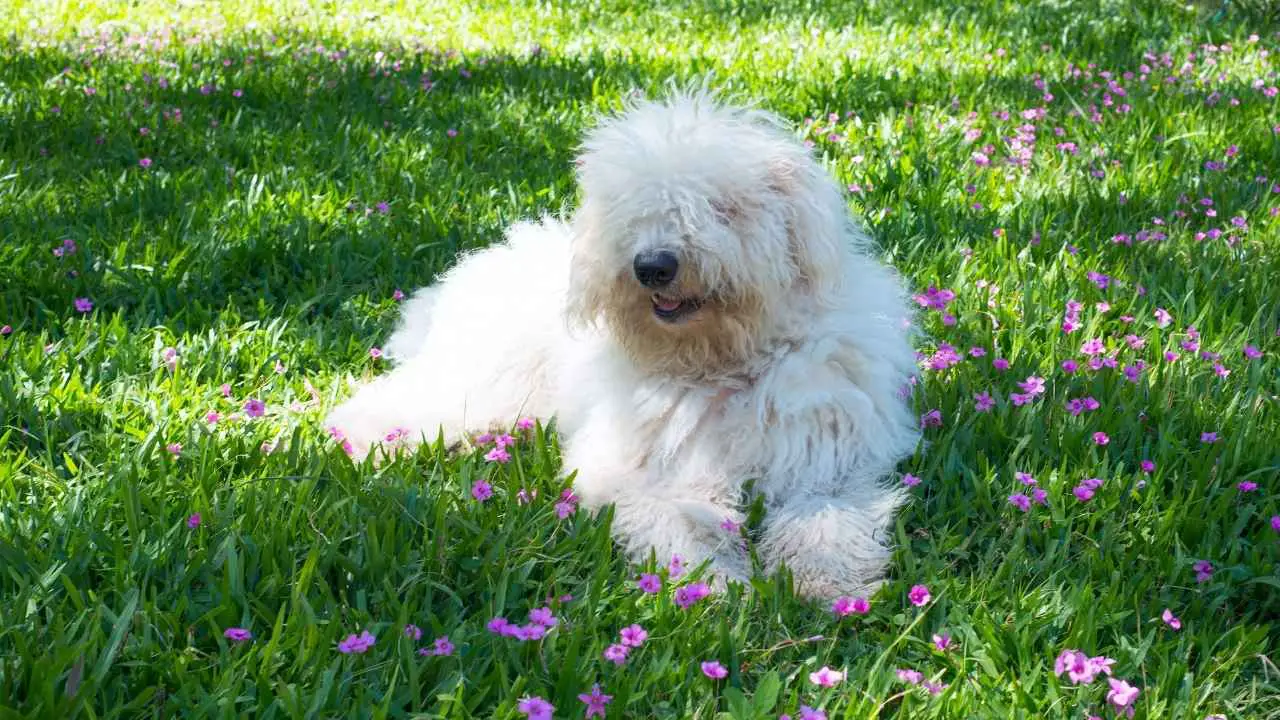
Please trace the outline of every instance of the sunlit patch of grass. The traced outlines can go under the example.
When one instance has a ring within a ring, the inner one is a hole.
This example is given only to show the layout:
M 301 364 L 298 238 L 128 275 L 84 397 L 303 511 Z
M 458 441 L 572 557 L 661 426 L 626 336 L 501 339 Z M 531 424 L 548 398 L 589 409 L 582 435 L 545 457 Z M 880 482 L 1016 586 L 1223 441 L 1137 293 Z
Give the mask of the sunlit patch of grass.
M 1276 647 L 1280 573 L 1277 252 L 1280 158 L 1276 29 L 1250 8 L 1146 2 L 768 3 L 763 2 L 365 3 L 320 10 L 303 3 L 236 2 L 179 6 L 143 3 L 10 3 L 0 64 L 0 496 L 0 696 L 6 717 L 183 715 L 519 717 L 522 698 L 545 698 L 560 716 L 580 717 L 594 683 L 611 697 L 608 716 L 770 718 L 819 708 L 830 717 L 1108 717 L 1106 677 L 1078 686 L 1053 669 L 1063 649 L 1113 658 L 1112 677 L 1138 687 L 1138 718 L 1269 717 L 1280 711 Z M 428 282 L 463 250 L 491 243 L 513 219 L 573 208 L 572 157 L 583 127 L 631 93 L 711 72 L 730 93 L 786 115 L 840 178 L 886 255 L 922 294 L 931 286 L 955 293 L 923 311 L 918 412 L 940 411 L 926 450 L 901 468 L 922 480 L 898 523 L 892 579 L 863 613 L 843 616 L 794 598 L 784 576 L 680 608 L 667 562 L 630 567 L 610 542 L 607 518 L 556 512 L 565 484 L 552 428 L 519 431 L 510 464 L 428 447 L 380 467 L 353 466 L 318 424 L 350 379 L 380 372 L 376 357 L 404 292 Z M 494 616 L 521 625 L 546 606 L 558 622 L 538 641 L 489 632 Z M 635 623 L 649 635 L 619 666 L 603 655 Z M 339 652 L 343 639 L 368 631 L 377 639 L 366 653 Z M 848 674 L 832 689 L 809 680 L 823 665 Z M 636 588 L 645 571 L 664 577 L 656 595 Z M 1102 481 L 1087 502 L 1072 493 L 1091 477 Z M 703 675 L 703 661 L 728 668 L 722 681 Z M 908 600 L 915 584 L 931 591 L 922 607 Z M 436 637 L 455 645 L 450 655 L 431 654 Z M 494 494 L 481 503 L 471 490 L 482 479 Z

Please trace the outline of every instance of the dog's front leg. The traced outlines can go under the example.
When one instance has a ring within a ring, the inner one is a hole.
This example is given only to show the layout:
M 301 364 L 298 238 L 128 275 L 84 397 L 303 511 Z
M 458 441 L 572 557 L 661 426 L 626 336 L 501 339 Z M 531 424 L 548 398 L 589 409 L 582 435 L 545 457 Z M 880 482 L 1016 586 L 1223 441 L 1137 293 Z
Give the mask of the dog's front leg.
M 710 559 L 709 571 L 713 588 L 723 589 L 726 581 L 747 582 L 750 576 L 749 563 L 737 528 L 742 519 L 734 508 L 705 499 L 658 496 L 635 492 L 621 493 L 614 502 L 613 531 L 635 561 L 645 561 L 651 551 L 661 563 L 677 556 L 691 569 Z
M 900 502 L 900 494 L 868 482 L 834 494 L 797 495 L 785 500 L 767 512 L 761 549 L 767 569 L 772 572 L 784 563 L 791 572 L 799 593 L 810 598 L 830 599 L 842 595 L 870 597 L 883 581 L 883 573 L 891 555 L 887 542 L 894 514 Z
M 573 487 L 586 507 L 595 510 L 613 506 L 612 533 L 633 561 L 644 562 L 652 554 L 659 563 L 666 563 L 678 555 L 684 566 L 691 569 L 710 559 L 711 587 L 722 590 L 728 580 L 746 582 L 750 575 L 749 564 L 738 528 L 742 520 L 741 513 L 732 503 L 670 483 L 654 484 L 643 470 L 605 463 L 570 465 L 575 456 L 571 452 L 566 459 L 566 469 L 574 468 L 577 472 Z
M 399 367 L 358 388 L 356 392 L 332 411 L 325 421 L 325 427 L 339 439 L 352 457 L 360 461 L 376 446 L 381 446 L 384 453 L 392 454 L 397 446 L 413 446 L 421 441 L 432 442 L 442 433 L 446 446 L 464 438 L 466 429 L 462 421 L 462 413 L 451 408 L 465 408 L 464 403 L 447 396 L 442 401 L 440 384 L 429 382 L 433 378 L 418 368 L 411 365 Z

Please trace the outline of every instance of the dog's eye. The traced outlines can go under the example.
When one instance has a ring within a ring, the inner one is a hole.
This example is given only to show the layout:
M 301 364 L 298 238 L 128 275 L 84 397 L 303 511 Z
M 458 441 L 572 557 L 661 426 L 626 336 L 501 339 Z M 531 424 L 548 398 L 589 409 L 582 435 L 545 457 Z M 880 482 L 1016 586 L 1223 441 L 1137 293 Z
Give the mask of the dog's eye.
M 730 225 L 738 218 L 741 212 L 738 205 L 729 201 L 719 200 L 712 200 L 710 204 L 717 221 L 725 225 Z

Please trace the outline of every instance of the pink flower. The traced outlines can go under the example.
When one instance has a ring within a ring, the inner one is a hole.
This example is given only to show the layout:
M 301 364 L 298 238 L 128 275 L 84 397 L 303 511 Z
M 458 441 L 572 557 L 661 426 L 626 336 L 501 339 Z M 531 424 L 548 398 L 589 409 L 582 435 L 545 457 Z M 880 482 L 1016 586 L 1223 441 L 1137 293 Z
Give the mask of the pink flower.
M 870 606 L 866 598 L 862 597 L 839 596 L 833 603 L 832 612 L 838 617 L 843 617 L 853 614 L 864 615 L 869 612 Z
M 1028 377 L 1026 380 L 1018 383 L 1019 387 L 1027 394 L 1032 396 L 1042 394 L 1045 390 L 1045 382 L 1044 378 L 1032 375 Z
M 1181 629 L 1181 621 L 1172 613 L 1170 609 L 1166 608 L 1160 617 L 1167 626 L 1176 631 Z
M 1242 481 L 1237 484 L 1237 490 L 1243 493 L 1256 491 L 1258 488 L 1258 483 L 1251 481 Z
M 1015 479 L 1024 485 L 1031 486 L 1037 485 L 1034 477 L 1025 472 L 1017 471 L 1019 472 L 1015 472 Z
M 1156 318 L 1157 327 L 1163 328 L 1168 326 L 1172 321 L 1172 315 L 1162 308 L 1158 308 L 1154 311 L 1154 315 Z
M 797 720 L 827 720 L 827 715 L 821 710 L 812 708 L 802 704 L 799 708 L 799 714 Z
M 953 644 L 951 636 L 947 633 L 940 634 L 934 634 L 932 637 L 933 645 L 940 651 L 945 652 L 951 648 Z
M 1003 358 L 995 358 L 992 362 L 993 367 L 998 371 L 1005 371 L 1009 369 L 1010 365 L 1009 361 Z
M 939 695 L 942 691 L 946 689 L 947 685 L 930 681 L 925 681 L 920 684 L 930 695 Z
M 523 626 L 509 626 L 510 634 L 520 641 L 535 641 L 545 637 L 547 631 L 546 627 L 535 623 L 531 623 Z
M 661 589 L 661 580 L 659 576 L 655 574 L 646 573 L 641 575 L 637 583 L 637 587 L 643 592 L 647 594 L 657 594 Z
M 1193 565 L 1193 569 L 1196 573 L 1196 581 L 1199 583 L 1205 583 L 1212 579 L 1214 568 L 1210 562 L 1203 560 L 1198 560 Z
M 153 161 L 148 157 L 142 157 L 138 162 L 139 166 L 144 169 L 151 167 Z
M 703 661 L 700 666 L 703 674 L 708 678 L 717 680 L 727 677 L 728 671 L 722 664 L 717 661 Z
M 1092 434 L 1092 439 L 1095 444 L 1099 446 L 1104 446 L 1109 444 L 1110 438 L 1103 432 L 1096 432 Z
M 667 566 L 668 574 L 671 579 L 676 579 L 683 575 L 685 571 L 683 557 L 677 553 L 673 555 Z
M 978 412 L 988 412 L 994 407 L 995 402 L 990 393 L 985 391 L 974 395 L 975 409 Z
M 236 642 L 244 642 L 252 639 L 252 634 L 248 629 L 236 627 L 232 627 L 224 630 L 223 636 L 227 639 Z
M 197 528 L 201 523 L 202 519 L 200 513 L 194 513 L 190 515 L 186 521 L 188 528 L 193 529 Z
M 602 717 L 606 717 L 606 705 L 612 700 L 612 696 L 602 694 L 599 684 L 593 685 L 591 693 L 578 694 L 578 699 L 582 702 L 587 705 L 585 718 L 589 719 L 596 716 Z
M 1273 531 L 1280 533 L 1280 515 L 1275 515 L 1270 518 L 1270 525 Z
M 912 474 L 908 473 L 903 476 L 901 481 L 904 486 L 909 487 L 913 487 L 918 486 L 921 482 L 921 478 Z
M 435 639 L 433 643 L 433 647 L 429 653 L 435 656 L 451 656 L 455 650 L 454 645 L 446 635 Z
M 1244 356 L 1249 359 L 1259 359 L 1264 354 L 1256 347 L 1252 345 L 1246 345 L 1243 351 Z
M 183 447 L 181 443 L 171 443 L 166 446 L 166 450 L 172 455 L 176 457 L 181 455 Z
M 621 644 L 628 647 L 637 648 L 641 646 L 647 638 L 648 634 L 643 627 L 636 623 L 621 630 L 620 635 Z
M 0 326 L 0 336 L 5 336 L 10 335 L 13 331 L 12 326 L 5 324 L 7 325 Z
M 1064 372 L 1068 374 L 1072 374 L 1078 370 L 1078 363 L 1074 360 L 1069 359 L 1062 362 L 1061 366 Z
M 931 595 L 929 590 L 925 585 L 917 584 L 912 587 L 908 594 L 908 598 L 913 605 L 920 607 L 928 603 L 931 599 Z
M 415 641 L 421 639 L 423 633 L 419 627 L 413 624 L 407 624 L 404 628 L 403 633 L 405 636 Z
M 348 635 L 344 640 L 339 643 L 338 650 L 345 654 L 362 654 L 368 651 L 375 643 L 375 637 L 367 631 L 364 631 L 358 635 L 354 634 Z
M 1035 487 L 1032 492 L 1032 501 L 1041 505 L 1047 505 L 1047 491 L 1039 487 Z
M 1021 407 L 1031 402 L 1034 398 L 1031 394 L 1010 393 L 1010 402 L 1016 407 Z
M 710 588 L 706 583 L 698 582 L 677 589 L 674 594 L 674 600 L 677 605 L 683 609 L 687 609 L 706 597 L 710 594 Z
M 1200 439 L 1202 443 L 1209 444 L 1215 443 L 1219 439 L 1218 432 L 1202 432 Z
M 845 673 L 840 671 L 836 671 L 824 665 L 820 670 L 809 674 L 809 678 L 811 682 L 821 687 L 830 688 L 842 682 L 845 678 Z
M 1092 499 L 1095 494 L 1095 488 L 1084 485 L 1080 485 L 1073 488 L 1073 494 L 1082 502 L 1086 502 Z
M 550 607 L 542 607 L 530 611 L 528 616 L 531 623 L 548 628 L 554 627 L 559 623 Z
M 1149 460 L 1144 460 L 1140 462 L 1140 467 L 1143 473 L 1149 474 L 1154 471 L 1156 466 L 1155 463 Z
M 220 392 L 223 397 L 229 398 L 232 392 L 231 385 L 227 383 L 223 383 L 220 387 Z
M 911 669 L 898 669 L 896 673 L 899 680 L 905 683 L 916 685 L 920 684 L 923 679 L 923 675 L 918 671 Z
M 486 628 L 490 633 L 501 635 L 506 635 L 508 628 L 513 627 L 511 623 L 504 617 L 499 616 L 493 618 L 487 623 Z
M 1028 512 L 1030 508 L 1031 504 L 1030 498 L 1024 494 L 1019 493 L 1017 494 L 1013 494 L 1008 497 L 1009 502 L 1023 512 Z
M 535 424 L 534 419 L 529 417 L 522 417 L 517 421 L 516 425 L 519 430 L 529 430 L 533 428 Z
M 1056 659 L 1054 671 L 1055 676 L 1060 676 L 1065 673 L 1073 684 L 1088 684 L 1093 682 L 1097 674 L 1111 675 L 1111 666 L 1115 660 L 1103 656 L 1089 657 L 1084 653 L 1076 650 L 1068 649 L 1062 651 Z
M 1081 353 L 1086 355 L 1093 356 L 1100 355 L 1105 351 L 1105 347 L 1101 339 L 1096 338 L 1085 341 L 1080 348 Z
M 612 662 L 618 666 L 624 665 L 631 648 L 621 644 L 610 644 L 603 652 L 603 658 L 608 661 Z
M 1124 713 L 1132 716 L 1134 710 L 1131 706 L 1138 696 L 1140 692 L 1139 688 L 1133 686 L 1122 680 L 1108 678 L 1110 689 L 1106 697 L 1108 703 L 1112 705 L 1117 713 Z
M 74 299 L 74 306 L 77 312 L 84 314 L 91 312 L 94 306 L 93 302 L 87 298 L 82 297 Z
M 940 427 L 944 423 L 940 409 L 933 409 L 923 414 L 920 418 L 920 428 L 933 427 Z
M 247 416 L 254 418 L 261 417 L 264 415 L 265 409 L 265 405 L 260 399 L 250 399 L 244 403 L 243 408 Z
M 368 352 L 370 358 L 375 359 L 379 359 L 383 357 L 383 352 L 381 348 L 375 347 L 371 347 Z
M 944 310 L 950 302 L 954 300 L 956 296 L 952 290 L 946 289 L 939 289 L 931 285 L 924 293 L 913 296 L 913 299 L 921 306 L 936 310 Z
M 553 714 L 555 709 L 553 705 L 540 697 L 534 696 L 520 699 L 517 706 L 517 710 L 526 716 L 528 720 L 552 720 Z
M 499 447 L 495 447 L 484 455 L 486 461 L 502 464 L 508 463 L 511 459 L 511 455 L 505 448 Z
M 403 291 L 397 288 L 393 292 L 392 297 L 394 301 L 398 302 L 402 301 L 405 297 Z

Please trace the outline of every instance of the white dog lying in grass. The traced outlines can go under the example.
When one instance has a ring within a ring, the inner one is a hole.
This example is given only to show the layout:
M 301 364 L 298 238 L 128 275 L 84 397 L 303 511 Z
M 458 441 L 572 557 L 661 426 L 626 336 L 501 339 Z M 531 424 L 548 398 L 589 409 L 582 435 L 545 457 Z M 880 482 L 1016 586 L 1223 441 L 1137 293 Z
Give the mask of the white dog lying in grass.
M 549 220 L 512 226 L 504 243 L 468 255 L 437 282 L 406 302 L 401 323 L 385 348 L 396 369 L 362 388 L 327 419 L 361 458 L 388 433 L 455 442 L 476 431 L 511 425 L 521 414 L 557 420 L 566 472 L 576 471 L 575 490 L 587 508 L 614 504 L 614 533 L 634 558 L 681 556 L 692 564 L 709 558 L 717 578 L 745 579 L 751 568 L 739 541 L 722 528 L 743 520 L 746 484 L 763 497 L 767 509 L 759 548 L 770 571 L 785 562 L 802 593 L 819 598 L 873 592 L 890 554 L 884 543 L 902 494 L 885 482 L 897 462 L 915 450 L 919 433 L 902 391 L 916 363 L 907 336 L 907 297 L 896 276 L 866 253 L 866 238 L 855 229 L 838 184 L 774 116 L 696 93 L 677 93 L 665 102 L 641 102 L 590 131 L 577 164 L 583 199 L 570 224 Z

